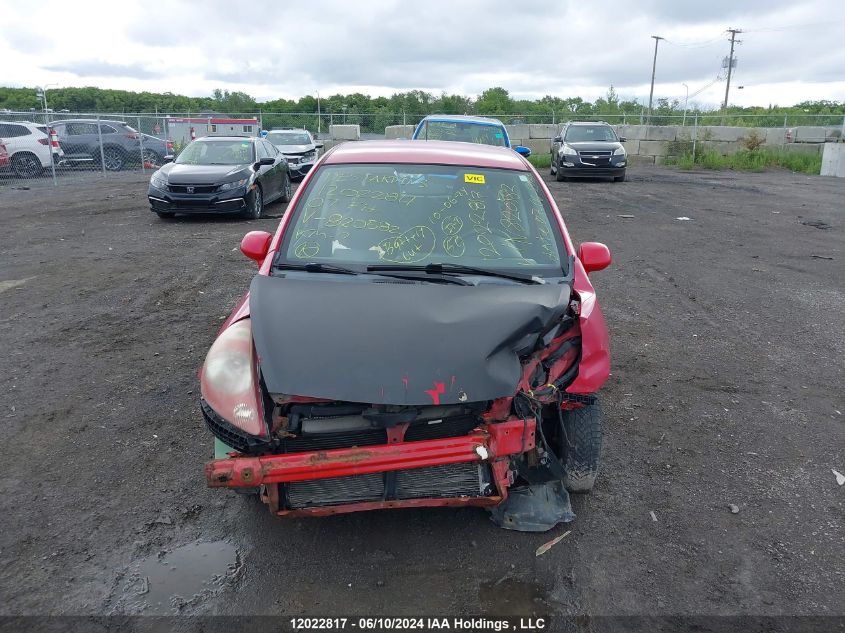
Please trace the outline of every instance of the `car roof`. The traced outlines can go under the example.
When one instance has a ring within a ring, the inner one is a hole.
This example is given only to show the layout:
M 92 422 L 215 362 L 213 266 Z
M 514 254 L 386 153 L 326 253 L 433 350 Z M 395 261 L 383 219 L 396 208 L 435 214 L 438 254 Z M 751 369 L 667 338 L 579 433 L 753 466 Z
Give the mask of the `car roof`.
M 243 141 L 262 140 L 258 137 L 254 136 L 224 135 L 218 135 L 212 134 L 197 138 L 193 142 L 201 141 L 220 140 L 236 140 Z
M 51 125 L 59 123 L 78 122 L 93 123 L 97 123 L 98 119 L 94 118 L 89 119 L 81 118 L 76 119 L 62 119 L 51 121 L 50 124 Z M 121 120 L 99 119 L 100 123 L 119 124 L 126 125 L 128 124 L 126 122 Z
M 301 128 L 272 128 L 268 132 L 299 132 L 308 133 L 308 130 Z
M 325 155 L 325 164 L 383 163 L 447 165 L 452 165 L 507 169 L 525 171 L 529 170 L 527 162 L 518 154 L 509 148 L 462 142 L 447 141 L 392 140 L 347 142 L 336 146 Z
M 610 124 L 604 121 L 571 121 L 566 124 L 567 125 L 604 125 L 609 126 Z
M 428 115 L 421 121 L 465 122 L 486 125 L 504 125 L 500 120 L 490 117 L 467 115 L 432 114 L 434 115 Z

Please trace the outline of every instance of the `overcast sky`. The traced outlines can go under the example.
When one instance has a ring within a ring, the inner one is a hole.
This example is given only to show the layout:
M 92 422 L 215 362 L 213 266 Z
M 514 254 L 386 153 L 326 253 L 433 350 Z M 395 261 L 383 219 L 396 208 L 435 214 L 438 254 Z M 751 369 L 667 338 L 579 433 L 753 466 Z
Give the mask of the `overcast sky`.
M 407 0 L 308 0 L 302 3 L 283 0 L 172 2 L 121 0 L 111 2 L 3 0 L 0 10 L 0 86 L 92 86 L 205 96 L 215 88 L 243 91 L 260 100 L 363 91 L 374 96 L 415 89 L 477 96 L 485 88 L 502 85 L 516 98 L 580 96 L 591 101 L 604 94 L 612 83 L 621 97 L 647 103 L 655 34 L 667 39 L 659 44 L 655 97 L 684 98 L 688 86 L 691 103 L 716 106 L 724 97 L 725 81 L 715 81 L 730 49 L 725 30 L 730 27 L 745 29 L 735 53 L 738 61 L 729 101 L 741 105 L 790 105 L 808 99 L 845 100 L 845 0 L 745 0 L 594 2 L 519 0 L 428 0 L 420 3 Z

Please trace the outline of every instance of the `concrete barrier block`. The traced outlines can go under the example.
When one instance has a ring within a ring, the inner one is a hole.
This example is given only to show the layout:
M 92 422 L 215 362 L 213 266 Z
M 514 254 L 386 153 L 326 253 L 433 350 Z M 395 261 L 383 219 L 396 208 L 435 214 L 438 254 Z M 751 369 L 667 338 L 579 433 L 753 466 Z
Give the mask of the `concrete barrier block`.
M 528 138 L 535 139 L 551 139 L 559 133 L 561 126 L 554 124 L 528 124 L 529 132 Z
M 628 139 L 623 144 L 629 156 L 632 155 L 636 155 L 640 153 L 640 141 L 636 139 Z
M 765 145 L 770 146 L 780 146 L 786 143 L 786 128 L 766 128 L 766 136 Z
M 674 126 L 648 126 L 645 132 L 644 140 L 653 141 L 675 141 L 678 129 Z
M 333 140 L 360 140 L 360 126 L 357 124 L 348 124 L 344 125 L 330 125 L 330 135 Z
M 709 140 L 720 142 L 732 142 L 737 141 L 745 136 L 750 128 L 743 127 L 711 126 L 711 127 L 706 128 L 709 133 Z
M 551 143 L 550 139 L 523 139 L 522 143 L 514 143 L 512 140 L 512 148 L 519 144 L 529 148 L 533 155 L 549 154 L 551 149 Z
M 815 154 L 817 155 L 822 153 L 823 148 L 825 144 L 823 143 L 792 143 L 784 145 L 784 149 L 787 151 L 796 153 Z
M 826 129 L 823 127 L 813 127 L 805 126 L 805 127 L 796 127 L 795 142 L 800 143 L 823 143 L 826 138 Z
M 655 165 L 655 156 L 633 155 L 628 157 L 628 165 L 632 166 Z
M 416 127 L 412 125 L 394 125 L 392 126 L 386 126 L 385 131 L 385 139 L 398 139 L 405 138 L 410 139 Z
M 842 127 L 837 127 L 835 128 L 826 128 L 826 133 L 825 138 L 826 142 L 836 142 L 842 138 Z
M 630 140 L 644 140 L 647 127 L 640 125 L 620 125 L 617 129 L 617 134 Z
M 529 131 L 529 125 L 525 124 L 518 124 L 516 125 L 507 125 L 505 126 L 512 145 L 514 145 L 514 139 L 526 139 L 530 138 Z
M 641 140 L 639 143 L 639 155 L 660 156 L 666 156 L 668 153 L 668 141 L 650 140 Z
M 845 144 L 841 143 L 826 143 L 824 147 L 820 174 L 823 176 L 833 176 L 845 178 Z
M 721 155 L 724 156 L 734 153 L 742 149 L 742 144 L 737 141 L 710 141 L 705 143 L 706 149 L 717 152 Z

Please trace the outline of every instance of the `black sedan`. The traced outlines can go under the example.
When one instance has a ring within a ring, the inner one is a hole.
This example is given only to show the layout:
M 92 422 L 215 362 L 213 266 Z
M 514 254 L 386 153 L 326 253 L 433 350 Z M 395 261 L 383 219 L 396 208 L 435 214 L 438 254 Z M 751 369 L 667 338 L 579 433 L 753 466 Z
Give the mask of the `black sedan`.
M 172 163 L 165 164 L 151 176 L 148 194 L 151 210 L 163 218 L 173 217 L 177 213 L 240 213 L 250 219 L 260 219 L 265 204 L 278 200 L 288 203 L 292 194 L 291 178 L 286 160 L 271 143 L 257 137 L 202 137 L 189 144 Z

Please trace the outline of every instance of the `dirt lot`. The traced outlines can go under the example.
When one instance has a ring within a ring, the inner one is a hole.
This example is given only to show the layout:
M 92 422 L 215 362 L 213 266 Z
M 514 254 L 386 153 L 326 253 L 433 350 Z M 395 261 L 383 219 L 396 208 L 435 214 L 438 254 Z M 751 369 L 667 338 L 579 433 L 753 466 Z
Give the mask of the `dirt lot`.
M 744 174 L 633 169 L 628 183 L 549 182 L 576 241 L 600 240 L 612 247 L 614 267 L 593 275 L 611 331 L 614 372 L 602 395 L 606 416 L 605 467 L 593 494 L 574 498 L 575 523 L 542 535 L 497 530 L 483 510 L 411 510 L 365 513 L 318 520 L 277 521 L 257 502 L 205 486 L 202 468 L 213 448 L 199 412 L 196 372 L 219 324 L 246 288 L 255 268 L 236 248 L 246 230 L 275 228 L 277 219 L 249 222 L 211 218 L 160 221 L 147 209 L 144 176 L 133 174 L 26 191 L 0 190 L 0 412 L 6 449 L 0 481 L 0 609 L 2 614 L 169 613 L 171 594 L 184 595 L 174 607 L 187 614 L 574 614 L 588 616 L 568 625 L 591 629 L 600 615 L 845 615 L 845 486 L 837 486 L 832 470 L 845 471 L 845 181 L 786 173 Z M 535 557 L 537 546 L 570 528 L 572 533 L 544 556 Z M 171 581 L 159 581 L 155 565 L 172 571 Z

